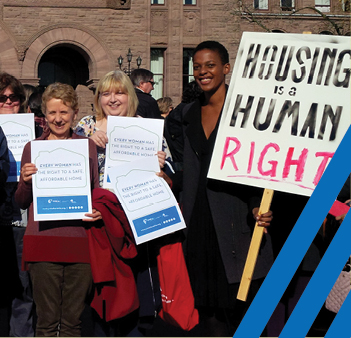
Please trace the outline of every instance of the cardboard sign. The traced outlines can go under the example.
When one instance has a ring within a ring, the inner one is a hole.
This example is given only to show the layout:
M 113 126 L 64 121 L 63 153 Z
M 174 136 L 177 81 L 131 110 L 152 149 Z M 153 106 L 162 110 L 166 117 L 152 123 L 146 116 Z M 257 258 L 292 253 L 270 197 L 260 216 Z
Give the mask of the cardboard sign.
M 21 159 L 24 146 L 30 141 L 35 138 L 34 114 L 0 114 L 0 124 L 3 130 L 6 137 L 9 151 L 10 163 L 10 170 L 7 181 L 10 182 L 15 182 L 19 180 Z
M 32 183 L 33 191 L 34 221 L 78 219 L 88 218 L 84 214 L 92 212 L 89 162 L 88 139 L 70 140 L 49 140 L 33 141 L 31 144 L 31 151 L 32 161 L 39 170 L 33 177 Z
M 170 188 L 164 179 L 156 175 L 153 169 L 153 160 L 150 156 L 145 158 L 110 168 L 110 176 L 113 189 L 122 205 L 128 219 L 133 232 L 136 244 L 143 243 L 176 231 L 185 228 L 185 223 L 177 202 Z
M 119 116 L 108 116 L 107 130 L 107 134 L 109 142 L 106 147 L 106 156 L 104 182 L 103 184 L 104 188 L 113 189 L 109 177 L 109 172 L 110 168 L 116 166 L 131 162 L 136 160 L 148 158 L 153 158 L 153 168 L 156 173 L 160 170 L 157 156 L 157 151 L 162 150 L 162 140 L 164 120 L 158 119 L 142 118 Z
M 309 196 L 313 191 L 350 124 L 350 37 L 301 34 L 257 33 L 245 32 L 242 37 L 222 114 L 208 177 L 216 179 Z

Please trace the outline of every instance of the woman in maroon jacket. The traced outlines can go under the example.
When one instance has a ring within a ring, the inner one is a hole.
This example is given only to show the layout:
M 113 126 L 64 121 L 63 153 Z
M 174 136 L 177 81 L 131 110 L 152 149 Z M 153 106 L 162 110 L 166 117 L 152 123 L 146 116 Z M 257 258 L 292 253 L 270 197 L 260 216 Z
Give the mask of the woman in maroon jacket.
M 25 209 L 29 207 L 29 217 L 28 224 L 24 238 L 23 257 L 23 266 L 29 269 L 33 287 L 33 295 L 38 316 L 36 330 L 36 336 L 80 336 L 81 332 L 80 316 L 84 308 L 84 301 L 91 287 L 92 281 L 87 237 L 83 221 L 78 220 L 50 221 L 41 222 L 34 221 L 33 212 L 32 175 L 37 172 L 36 164 L 31 163 L 31 146 L 29 142 L 25 147 L 22 155 L 20 180 L 15 197 L 21 208 Z M 54 83 L 45 90 L 42 99 L 42 106 L 48 128 L 43 133 L 39 140 L 55 140 L 84 138 L 73 133 L 71 126 L 76 118 L 78 110 L 78 98 L 73 88 L 67 84 Z M 96 146 L 93 141 L 89 140 L 89 153 L 91 188 L 99 187 Z M 101 219 L 101 213 L 93 209 L 93 214 L 86 214 L 91 222 Z

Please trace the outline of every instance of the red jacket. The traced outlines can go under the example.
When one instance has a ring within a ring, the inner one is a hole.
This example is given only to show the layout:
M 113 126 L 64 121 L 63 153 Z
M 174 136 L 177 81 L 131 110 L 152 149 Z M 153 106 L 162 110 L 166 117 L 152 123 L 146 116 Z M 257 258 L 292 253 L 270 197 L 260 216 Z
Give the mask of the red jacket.
M 137 255 L 137 251 L 132 232 L 124 212 L 115 194 L 107 190 L 100 188 L 93 190 L 93 207 L 101 212 L 104 224 L 100 227 L 95 224 L 87 230 L 89 245 L 92 272 L 95 289 L 94 297 L 91 306 L 96 310 L 100 317 L 107 321 L 123 317 L 137 309 L 139 307 L 139 303 L 134 275 L 129 265 L 125 264 L 125 260 L 133 258 Z

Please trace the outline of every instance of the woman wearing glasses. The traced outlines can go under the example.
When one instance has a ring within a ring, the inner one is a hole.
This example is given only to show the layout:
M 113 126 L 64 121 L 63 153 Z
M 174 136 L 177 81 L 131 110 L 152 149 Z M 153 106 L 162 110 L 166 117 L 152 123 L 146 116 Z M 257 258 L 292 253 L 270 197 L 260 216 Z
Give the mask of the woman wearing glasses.
M 0 114 L 15 114 L 19 112 L 20 108 L 23 103 L 25 99 L 25 95 L 23 85 L 13 76 L 9 74 L 5 73 L 0 73 Z
M 7 290 L 6 294 L 2 298 L 13 302 L 7 305 L 12 306 L 10 321 L 10 331 L 6 335 L 19 336 L 33 336 L 34 332 L 32 326 L 32 312 L 33 303 L 29 280 L 29 276 L 27 271 L 21 271 L 21 265 L 23 238 L 27 223 L 27 210 L 21 210 L 14 198 L 15 192 L 17 188 L 17 182 L 6 182 L 5 187 L 6 196 L 4 196 L 0 205 L 0 246 L 10 253 L 14 252 L 17 256 L 11 255 L 7 258 L 5 265 L 9 268 L 5 268 L 7 277 L 1 282 L 1 290 Z M 20 113 L 20 110 L 25 100 L 25 91 L 23 86 L 20 81 L 13 76 L 3 71 L 0 75 L 0 114 L 15 114 Z M 14 292 L 7 292 L 10 290 Z

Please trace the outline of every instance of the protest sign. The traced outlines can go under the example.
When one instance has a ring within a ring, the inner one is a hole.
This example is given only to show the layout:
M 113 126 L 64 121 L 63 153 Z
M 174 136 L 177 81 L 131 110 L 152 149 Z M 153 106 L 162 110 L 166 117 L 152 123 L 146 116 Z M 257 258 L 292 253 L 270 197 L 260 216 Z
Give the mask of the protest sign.
M 165 180 L 157 176 L 152 169 L 152 158 L 146 156 L 146 158 L 127 163 L 110 169 L 110 177 L 112 186 L 114 191 L 122 205 L 131 226 L 136 243 L 137 244 L 143 243 L 178 230 L 185 228 L 185 224 L 177 202 L 173 194 Z
M 10 162 L 10 171 L 8 177 L 8 182 L 14 182 L 19 180 L 20 172 L 20 166 L 23 149 L 26 144 L 27 143 L 35 138 L 34 119 L 34 114 L 28 113 L 30 114 L 0 114 L 0 124 L 3 130 L 7 140 L 9 152 Z
M 32 181 L 33 193 L 34 221 L 56 220 L 79 219 L 87 218 L 84 214 L 92 212 L 89 163 L 88 140 L 85 139 L 71 140 L 51 140 L 33 141 L 31 144 L 31 152 L 32 162 L 36 165 L 38 172 L 34 175 Z M 78 151 L 71 149 L 80 149 Z
M 301 34 L 282 34 L 245 32 L 240 44 L 225 104 L 223 110 L 208 177 L 216 179 L 309 196 L 313 191 L 350 124 L 350 37 Z
M 107 129 L 108 144 L 106 146 L 106 157 L 104 183 L 104 188 L 111 188 L 108 177 L 110 168 L 116 166 L 136 160 L 149 157 L 153 158 L 153 166 L 155 173 L 160 170 L 157 156 L 157 151 L 162 150 L 162 140 L 164 120 L 158 119 L 139 118 L 120 116 L 108 116 Z

